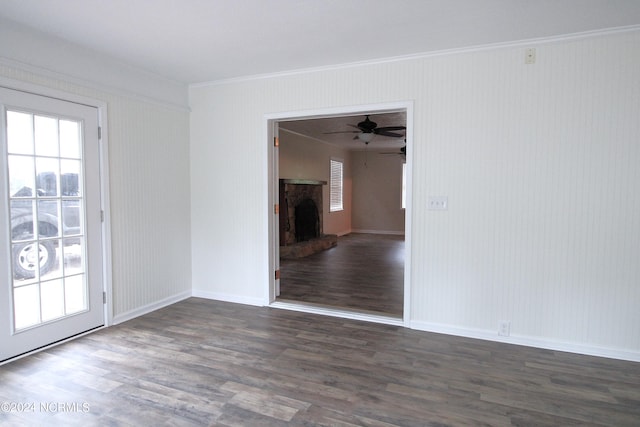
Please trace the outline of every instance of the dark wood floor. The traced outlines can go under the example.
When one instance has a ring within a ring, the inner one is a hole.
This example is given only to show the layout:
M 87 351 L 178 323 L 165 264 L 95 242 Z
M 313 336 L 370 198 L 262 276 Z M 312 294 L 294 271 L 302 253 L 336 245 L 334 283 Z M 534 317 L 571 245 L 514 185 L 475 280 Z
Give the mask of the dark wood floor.
M 479 425 L 562 426 L 582 425 L 640 426 L 640 364 L 422 332 L 401 327 L 192 298 L 171 306 L 0 367 L 0 425 L 103 426 L 443 426 Z M 5 402 L 28 405 L 25 410 L 9 412 Z
M 351 310 L 366 311 L 389 316 L 402 317 L 403 311 L 404 263 L 404 237 L 395 235 L 351 234 L 339 237 L 337 247 L 300 259 L 281 260 L 280 294 L 278 301 L 284 300 L 302 302 Z

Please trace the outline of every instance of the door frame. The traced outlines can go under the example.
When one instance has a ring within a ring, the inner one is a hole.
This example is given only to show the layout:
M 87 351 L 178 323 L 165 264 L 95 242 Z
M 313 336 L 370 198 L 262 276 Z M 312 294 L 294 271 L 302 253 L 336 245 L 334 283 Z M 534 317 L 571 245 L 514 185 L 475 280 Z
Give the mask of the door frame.
M 0 76 L 0 87 L 32 94 L 61 100 L 96 108 L 98 113 L 98 125 L 100 129 L 99 140 L 99 158 L 100 200 L 103 219 L 101 227 L 102 239 L 102 269 L 103 291 L 106 298 L 103 307 L 104 328 L 113 324 L 112 295 L 112 282 L 111 235 L 109 177 L 108 138 L 107 102 L 100 100 L 55 89 L 31 83 Z M 34 351 L 39 351 L 46 348 L 57 345 L 69 339 L 65 339 Z M 29 352 L 8 360 L 9 362 L 33 353 Z M 68 338 L 73 339 L 86 333 Z
M 409 327 L 410 322 L 411 294 L 412 205 L 413 149 L 414 107 L 413 101 L 401 101 L 389 103 L 370 104 L 340 107 L 276 113 L 264 115 L 264 126 L 267 145 L 267 164 L 266 177 L 268 200 L 267 212 L 269 237 L 268 264 L 268 275 L 269 279 L 264 293 L 264 305 L 273 307 L 334 316 Z M 298 120 L 366 114 L 370 114 L 406 110 L 406 175 L 405 244 L 403 306 L 403 317 L 401 321 L 392 317 L 364 314 L 343 309 L 323 308 L 302 304 L 276 302 L 277 291 L 279 287 L 279 282 L 274 272 L 279 269 L 279 216 L 274 207 L 279 203 L 278 196 L 279 165 L 278 160 L 278 149 L 274 143 L 274 138 L 278 137 L 278 122 L 290 119 Z

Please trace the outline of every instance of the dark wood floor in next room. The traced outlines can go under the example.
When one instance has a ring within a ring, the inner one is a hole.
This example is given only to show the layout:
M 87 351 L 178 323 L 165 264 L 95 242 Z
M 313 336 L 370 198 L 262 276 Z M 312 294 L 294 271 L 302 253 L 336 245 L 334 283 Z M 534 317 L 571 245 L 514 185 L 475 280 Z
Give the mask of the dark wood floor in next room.
M 400 327 L 281 310 L 191 298 L 168 307 L 16 361 L 0 367 L 0 425 L 49 426 L 204 426 L 457 426 L 470 425 L 571 426 L 575 425 L 640 426 L 640 364 L 416 331 Z M 5 402 L 35 403 L 34 411 L 6 411 Z M 38 405 L 44 402 L 61 403 L 56 411 L 42 411 Z
M 281 260 L 281 293 L 277 301 L 291 301 L 350 310 L 370 312 L 374 314 L 402 318 L 404 298 L 404 235 L 365 234 L 353 233 L 339 237 L 337 247 L 303 258 Z

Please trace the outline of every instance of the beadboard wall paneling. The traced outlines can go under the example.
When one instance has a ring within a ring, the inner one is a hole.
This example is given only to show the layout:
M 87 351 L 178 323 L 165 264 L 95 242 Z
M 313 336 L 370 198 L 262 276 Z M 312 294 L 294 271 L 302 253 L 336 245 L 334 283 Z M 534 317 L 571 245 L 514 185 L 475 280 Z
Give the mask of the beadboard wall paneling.
M 114 295 L 114 312 L 123 313 L 190 290 L 191 283 L 190 264 L 190 184 L 189 177 L 188 112 L 180 112 L 147 104 L 118 99 L 110 104 L 110 140 L 117 140 L 119 144 L 112 142 L 110 153 L 112 233 Z M 115 283 L 124 285 L 116 288 Z
M 190 244 L 189 120 L 188 110 L 141 100 L 87 87 L 12 67 L 0 65 L 1 76 L 100 100 L 107 102 L 108 114 L 111 239 L 112 253 L 112 303 L 114 322 L 123 315 L 157 303 L 190 294 L 191 283 Z
M 536 64 L 524 64 L 524 46 L 503 47 L 365 66 L 191 87 L 192 242 L 194 290 L 259 301 L 268 289 L 268 224 L 266 115 L 284 111 L 300 111 L 402 101 L 414 101 L 412 192 L 411 325 L 427 329 L 445 329 L 509 341 L 496 335 L 501 321 L 511 321 L 511 339 L 586 349 L 596 354 L 615 353 L 640 359 L 640 265 L 640 126 L 639 31 L 538 43 Z M 448 211 L 428 211 L 428 196 L 448 196 Z M 242 197 L 236 197 L 236 187 L 249 188 Z
M 264 104 L 266 100 L 254 81 L 238 85 L 243 89 L 237 93 L 229 87 L 219 86 L 215 95 L 216 101 L 212 102 L 195 92 L 191 92 L 191 139 L 198 142 L 192 145 L 191 166 L 191 222 L 193 293 L 197 296 L 206 296 L 246 303 L 261 304 L 268 289 L 260 286 L 261 281 L 268 280 L 268 215 L 273 215 L 273 206 L 268 205 L 267 151 L 269 143 L 262 114 L 255 110 L 254 104 Z

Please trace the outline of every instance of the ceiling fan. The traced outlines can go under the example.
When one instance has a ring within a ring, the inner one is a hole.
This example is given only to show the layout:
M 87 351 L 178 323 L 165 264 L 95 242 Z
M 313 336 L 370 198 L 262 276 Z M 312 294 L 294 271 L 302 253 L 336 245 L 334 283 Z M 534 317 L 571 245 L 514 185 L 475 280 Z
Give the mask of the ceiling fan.
M 401 146 L 400 151 L 390 152 L 382 152 L 378 154 L 389 155 L 399 155 L 403 158 L 406 159 L 406 145 L 402 147 Z
M 390 137 L 403 137 L 406 135 L 394 131 L 406 130 L 406 126 L 394 126 L 378 127 L 376 122 L 374 122 L 369 119 L 369 115 L 366 115 L 365 120 L 358 123 L 357 125 L 347 124 L 359 130 L 347 131 L 326 132 L 325 134 L 348 133 L 358 133 L 353 139 L 360 139 L 367 144 L 372 140 L 373 136 L 378 135 Z

